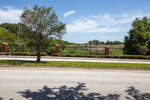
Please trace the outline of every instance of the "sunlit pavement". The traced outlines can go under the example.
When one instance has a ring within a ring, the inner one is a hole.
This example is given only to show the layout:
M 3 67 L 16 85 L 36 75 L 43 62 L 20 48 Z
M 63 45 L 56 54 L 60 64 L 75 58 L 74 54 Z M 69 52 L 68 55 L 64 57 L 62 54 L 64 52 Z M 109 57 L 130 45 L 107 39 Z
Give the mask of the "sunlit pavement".
M 122 70 L 113 70 L 91 69 L 84 69 L 56 68 L 39 68 L 13 67 L 15 68 L 9 67 L 0 67 L 0 100 L 63 100 L 117 100 L 150 100 L 150 73 L 149 71 L 145 71 L 129 70 L 128 71 Z M 145 99 L 140 99 L 142 98 L 147 98 Z

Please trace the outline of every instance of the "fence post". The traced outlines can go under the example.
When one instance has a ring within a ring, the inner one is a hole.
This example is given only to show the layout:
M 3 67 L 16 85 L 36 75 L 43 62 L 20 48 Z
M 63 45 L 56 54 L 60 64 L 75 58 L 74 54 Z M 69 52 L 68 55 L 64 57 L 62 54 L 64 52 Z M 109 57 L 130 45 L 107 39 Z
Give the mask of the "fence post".
M 56 45 L 56 53 L 59 53 L 59 45 Z
M 91 46 L 90 48 L 90 55 L 91 53 Z
M 7 43 L 2 43 L 2 52 L 7 52 Z
M 75 45 L 74 47 L 74 55 L 75 53 Z
M 23 53 L 24 51 L 24 44 L 23 46 Z
M 109 47 L 105 47 L 105 55 L 109 55 Z

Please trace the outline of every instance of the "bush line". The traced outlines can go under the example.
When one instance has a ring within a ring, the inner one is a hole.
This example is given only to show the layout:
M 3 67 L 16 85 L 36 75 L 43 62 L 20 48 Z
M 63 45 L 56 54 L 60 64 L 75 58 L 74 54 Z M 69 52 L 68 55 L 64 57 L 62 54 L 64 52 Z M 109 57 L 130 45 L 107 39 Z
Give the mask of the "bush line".
M 95 58 L 111 58 L 124 59 L 143 59 L 150 60 L 150 56 L 136 55 L 87 55 L 73 54 L 65 54 L 53 53 L 52 56 L 56 56 L 69 57 L 82 57 Z
M 67 54 L 53 53 L 52 56 L 56 56 L 60 57 L 58 56 L 67 57 L 81 57 L 96 58 L 110 58 L 125 59 L 143 59 L 150 60 L 150 56 L 138 55 L 91 55 L 77 54 Z M 14 52 L 12 53 L 11 54 L 11 55 L 26 56 L 37 56 L 37 53 L 22 52 Z M 48 55 L 44 52 L 41 52 L 41 56 L 46 56 Z M 11 53 L 8 52 L 6 54 L 5 52 L 4 55 L 8 55 Z M 3 52 L 2 54 L 0 51 L 0 55 L 3 55 Z
M 37 56 L 38 53 L 34 53 L 24 52 L 15 52 L 11 53 L 11 54 L 12 55 L 25 56 Z M 41 52 L 41 56 L 47 56 L 47 54 L 43 52 Z M 3 54 L 5 55 L 10 55 L 10 54 L 9 52 L 5 53 Z M 0 55 L 4 55 L 1 53 L 0 51 Z

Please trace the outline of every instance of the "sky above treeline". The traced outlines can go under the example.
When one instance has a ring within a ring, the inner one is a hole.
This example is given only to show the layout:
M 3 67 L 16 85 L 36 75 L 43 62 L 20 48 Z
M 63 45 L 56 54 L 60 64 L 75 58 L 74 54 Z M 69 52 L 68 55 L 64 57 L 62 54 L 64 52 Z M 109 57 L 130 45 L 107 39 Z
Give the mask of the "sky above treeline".
M 137 17 L 141 19 L 145 16 L 150 17 L 150 0 L 1 0 L 0 7 L 0 24 L 7 22 L 8 23 L 16 23 L 20 22 L 19 15 L 21 15 L 23 11 L 23 8 L 26 7 L 30 9 L 32 9 L 34 5 L 49 7 L 53 7 L 53 9 L 59 17 L 59 20 L 64 23 L 67 23 L 66 27 L 67 29 L 67 34 L 63 36 L 62 40 L 78 43 L 87 43 L 88 40 L 97 40 L 106 42 L 107 40 L 112 41 L 121 41 L 123 42 L 125 36 L 131 27 L 132 21 Z

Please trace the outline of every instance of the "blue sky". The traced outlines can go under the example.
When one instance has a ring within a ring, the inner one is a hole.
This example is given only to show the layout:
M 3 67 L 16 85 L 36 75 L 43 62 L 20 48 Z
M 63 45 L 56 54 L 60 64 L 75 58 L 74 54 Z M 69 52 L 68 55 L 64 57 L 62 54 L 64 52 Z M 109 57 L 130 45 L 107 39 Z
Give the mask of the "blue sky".
M 20 20 L 18 16 L 22 14 L 23 8 L 25 6 L 31 9 L 35 4 L 40 6 L 53 7 L 53 10 L 56 11 L 57 15 L 59 15 L 59 20 L 64 23 L 67 23 L 66 28 L 67 26 L 67 34 L 63 36 L 63 40 L 71 42 L 80 43 L 87 43 L 88 40 L 92 40 L 94 39 L 106 42 L 107 40 L 111 41 L 120 40 L 118 41 L 123 41 L 124 40 L 124 36 L 127 35 L 127 31 L 131 28 L 131 24 L 133 20 L 137 17 L 141 19 L 145 16 L 150 17 L 150 8 L 149 3 L 150 5 L 150 0 L 1 0 L 0 7 L 0 24 L 5 22 L 12 23 L 18 23 Z

